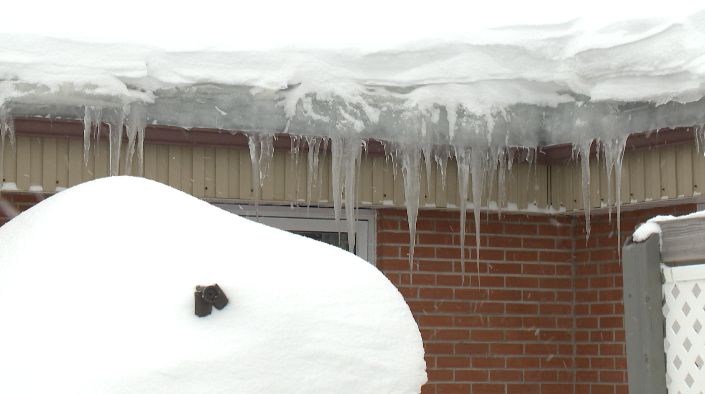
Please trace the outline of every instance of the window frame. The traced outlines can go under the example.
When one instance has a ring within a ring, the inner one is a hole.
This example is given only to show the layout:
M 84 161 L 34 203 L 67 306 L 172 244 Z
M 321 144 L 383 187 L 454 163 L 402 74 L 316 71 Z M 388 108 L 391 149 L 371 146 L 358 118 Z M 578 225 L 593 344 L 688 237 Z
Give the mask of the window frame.
M 336 232 L 340 232 L 342 236 L 347 237 L 347 220 L 343 217 L 336 223 L 333 208 L 310 207 L 300 206 L 283 206 L 261 205 L 257 206 L 244 204 L 216 203 L 215 205 L 227 211 L 260 223 L 287 231 Z M 356 216 L 356 254 L 360 257 L 374 265 L 376 264 L 376 211 L 371 209 L 357 209 Z

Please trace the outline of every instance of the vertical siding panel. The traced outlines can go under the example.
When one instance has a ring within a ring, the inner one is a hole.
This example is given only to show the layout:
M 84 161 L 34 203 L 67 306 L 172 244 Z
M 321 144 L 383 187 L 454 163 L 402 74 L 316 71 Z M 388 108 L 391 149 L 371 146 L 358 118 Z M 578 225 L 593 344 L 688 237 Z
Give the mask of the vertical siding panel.
M 95 150 L 96 154 L 94 166 L 94 170 L 95 178 L 107 177 L 109 173 L 109 145 L 105 139 Z
M 385 160 L 383 171 L 384 180 L 383 183 L 383 203 L 388 204 L 394 200 L 394 182 L 393 165 L 394 165 L 391 161 Z
M 94 178 L 96 179 L 100 178 L 107 177 L 109 172 L 109 152 L 107 140 L 105 140 L 94 148 L 94 155 L 93 155 L 95 159 L 93 168 Z
M 19 136 L 16 138 L 17 160 L 17 168 L 16 166 L 17 173 L 16 177 L 17 181 L 17 186 L 19 190 L 24 191 L 28 190 L 30 183 L 31 159 L 31 142 L 29 137 Z
M 693 166 L 692 149 L 691 144 L 681 144 L 676 146 L 676 153 L 675 155 L 676 163 L 677 188 L 676 197 L 689 197 L 693 195 Z
M 17 145 L 13 148 L 6 140 L 4 153 L 3 158 L 4 163 L 3 172 L 3 181 L 7 183 L 15 183 L 17 186 L 17 168 L 18 160 L 17 156 L 18 152 L 17 149 Z
M 630 201 L 635 203 L 645 201 L 646 197 L 646 191 L 644 179 L 644 151 L 636 151 L 628 156 L 629 166 L 629 177 L 630 183 L 629 187 L 630 191 Z M 653 179 L 651 183 L 656 183 Z
M 676 168 L 675 146 L 666 146 L 660 150 L 661 187 L 661 192 L 660 197 L 662 198 L 675 197 L 677 192 L 676 179 L 677 179 Z
M 153 180 L 157 180 L 157 146 L 152 144 L 144 145 L 144 177 Z
M 372 158 L 366 154 L 362 156 L 358 178 L 359 180 L 358 191 L 358 200 L 361 205 L 370 205 L 373 199 L 372 194 L 373 185 L 372 178 Z M 421 194 L 421 200 L 424 201 L 424 194 Z
M 529 185 L 533 183 L 530 181 L 529 176 L 530 164 L 523 162 L 517 164 L 516 169 L 517 177 L 516 199 L 517 209 L 522 210 L 527 209 L 528 205 Z
M 82 141 L 78 139 L 70 139 L 68 149 L 68 158 L 69 162 L 68 167 L 68 186 L 70 187 L 78 184 L 82 182 L 83 166 L 84 168 L 83 157 L 83 148 Z
M 240 175 L 239 160 L 240 150 L 236 149 L 228 149 L 228 198 L 240 198 Z
M 549 182 L 551 195 L 550 196 L 550 203 L 551 207 L 555 210 L 559 210 L 566 205 L 563 204 L 562 187 L 562 180 L 563 166 L 556 164 L 551 164 L 548 168 L 550 176 Z
M 544 164 L 538 164 L 536 167 L 536 181 L 533 186 L 534 191 L 533 196 L 533 201 L 539 209 L 543 209 L 548 208 L 548 204 L 549 178 L 548 180 L 549 174 L 548 166 Z
M 581 160 L 576 160 L 572 162 L 572 190 L 571 188 L 572 196 L 572 203 L 571 210 L 580 210 L 584 208 L 582 192 L 582 183 L 583 185 L 582 173 Z
M 446 173 L 447 174 L 446 187 L 446 206 L 451 207 L 458 207 L 460 206 L 458 189 L 459 185 L 459 181 L 457 165 L 455 160 L 449 159 L 448 161 Z
M 156 151 L 157 155 L 157 181 L 164 184 L 168 184 L 169 176 L 169 166 L 170 162 L 169 157 L 169 147 L 166 145 L 157 145 Z
M 319 173 L 320 184 L 318 198 L 320 202 L 325 203 L 332 203 L 331 167 L 332 165 L 330 154 L 326 154 L 324 158 L 320 160 L 319 164 L 320 174 Z
M 660 176 L 661 172 L 659 151 L 656 149 L 650 149 L 644 152 L 644 185 L 645 195 L 644 201 L 658 200 L 661 196 L 661 185 Z M 648 181 L 646 181 L 646 176 L 648 176 Z
M 181 188 L 185 193 L 192 194 L 194 189 L 193 184 L 194 180 L 193 173 L 194 164 L 193 155 L 193 146 L 181 146 L 181 178 L 180 185 L 181 183 Z
M 67 137 L 57 138 L 56 152 L 57 150 L 57 159 L 56 163 L 57 165 L 56 188 L 68 188 L 69 155 L 68 148 L 69 139 Z
M 208 147 L 203 149 L 204 155 L 204 197 L 209 198 L 215 197 L 215 178 L 216 174 L 215 165 L 215 148 L 211 147 Z
M 220 147 L 215 148 L 215 196 L 218 198 L 229 198 L 229 178 L 228 174 L 230 169 L 228 159 L 228 149 Z
M 276 177 L 284 186 L 284 195 L 283 199 L 287 201 L 295 201 L 297 196 L 297 182 L 296 182 L 298 175 L 297 169 L 295 165 L 295 158 L 290 154 L 283 156 L 277 155 L 275 151 L 275 159 L 279 156 L 279 160 L 283 160 L 284 164 L 284 167 L 279 169 L 284 174 L 277 174 Z
M 204 197 L 205 179 L 204 148 L 195 146 L 193 149 L 192 178 L 193 176 L 193 195 L 200 198 Z
M 692 147 L 693 167 L 693 179 L 694 183 L 693 187 L 694 191 L 694 195 L 702 195 L 705 191 L 705 157 L 704 152 L 699 152 L 695 144 L 694 143 Z
M 384 200 L 384 173 L 385 157 L 381 156 L 374 156 L 372 159 L 372 200 L 373 204 L 381 205 Z
M 612 169 L 610 180 L 611 185 L 608 185 L 607 178 L 607 173 L 608 169 L 606 167 L 605 161 L 601 160 L 598 164 L 599 177 L 600 177 L 599 189 L 598 202 L 600 207 L 607 207 L 608 201 L 608 193 L 611 193 L 611 204 L 615 204 L 615 198 L 616 192 L 614 186 L 614 169 Z
M 56 138 L 47 137 L 41 140 L 42 152 L 42 166 L 40 172 L 41 180 L 40 184 L 45 192 L 53 192 L 56 190 L 57 180 L 57 143 Z
M 41 138 L 37 137 L 32 137 L 30 144 L 30 187 L 42 186 L 43 154 L 43 142 Z
M 292 155 L 288 150 L 283 150 L 281 151 L 275 151 L 272 164 L 269 175 L 272 179 L 272 200 L 277 201 L 286 201 L 288 202 L 297 201 L 297 191 L 299 175 L 299 170 L 297 161 L 297 157 Z M 289 180 L 287 168 L 289 164 L 293 170 L 292 176 Z M 292 193 L 288 196 L 286 192 L 287 184 L 291 185 Z
M 170 145 L 168 148 L 168 185 L 177 189 L 181 189 L 181 170 L 182 166 L 181 153 L 181 146 Z
M 254 200 L 255 195 L 254 190 L 252 172 L 252 165 L 248 150 L 241 150 L 239 157 L 240 183 L 240 198 L 243 199 Z

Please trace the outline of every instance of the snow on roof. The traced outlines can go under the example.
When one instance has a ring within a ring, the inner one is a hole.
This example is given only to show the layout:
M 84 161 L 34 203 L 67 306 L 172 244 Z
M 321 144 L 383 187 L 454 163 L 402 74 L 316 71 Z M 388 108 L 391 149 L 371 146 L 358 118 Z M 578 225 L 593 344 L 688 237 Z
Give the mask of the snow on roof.
M 246 393 L 418 393 L 426 380 L 424 354 L 420 333 L 407 305 L 395 287 L 372 265 L 335 247 L 249 221 L 163 185 L 140 178 L 112 177 L 82 184 L 48 198 L 0 228 L 0 306 L 4 314 L 0 335 L 1 391 L 94 393 L 101 392 L 147 393 L 239 392 Z M 194 315 L 194 286 L 217 283 L 231 301 L 225 308 L 201 319 Z
M 190 45 L 172 45 L 176 51 L 135 44 L 118 44 L 123 33 L 112 35 L 113 43 L 81 41 L 16 34 L 0 35 L 0 100 L 15 115 L 47 115 L 82 118 L 84 106 L 110 107 L 127 113 L 130 104 L 145 105 L 147 122 L 177 126 L 322 135 L 350 133 L 387 140 L 417 139 L 421 135 L 432 142 L 532 146 L 578 141 L 586 136 L 606 137 L 670 126 L 691 126 L 705 122 L 705 44 L 705 10 L 684 16 L 624 20 L 585 18 L 559 24 L 527 25 L 487 29 L 475 28 L 450 40 L 430 40 L 373 50 L 362 45 L 362 49 L 300 48 L 269 50 L 214 48 L 183 51 Z M 138 38 L 127 34 L 124 40 L 132 43 Z M 207 36 L 193 29 L 195 37 Z

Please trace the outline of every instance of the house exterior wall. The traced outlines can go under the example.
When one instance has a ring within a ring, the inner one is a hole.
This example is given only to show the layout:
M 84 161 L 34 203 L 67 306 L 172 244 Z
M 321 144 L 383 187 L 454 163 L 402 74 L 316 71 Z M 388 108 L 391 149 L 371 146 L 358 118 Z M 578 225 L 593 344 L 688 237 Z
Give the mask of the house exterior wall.
M 478 285 L 472 215 L 468 214 L 465 274 L 461 271 L 457 211 L 422 210 L 418 223 L 418 238 L 414 270 L 410 276 L 408 261 L 408 235 L 405 211 L 385 209 L 378 211 L 378 250 L 377 265 L 400 290 L 408 302 L 421 330 L 426 351 L 429 382 L 422 391 L 428 394 L 455 393 L 521 393 L 628 394 L 627 382 L 621 266 L 615 217 L 604 213 L 593 214 L 591 238 L 585 240 L 584 217 L 575 215 L 510 214 L 500 217 L 495 214 L 481 215 L 480 281 Z M 696 203 L 630 210 L 622 213 L 622 243 L 638 225 L 654 215 L 664 214 L 680 215 L 696 210 Z

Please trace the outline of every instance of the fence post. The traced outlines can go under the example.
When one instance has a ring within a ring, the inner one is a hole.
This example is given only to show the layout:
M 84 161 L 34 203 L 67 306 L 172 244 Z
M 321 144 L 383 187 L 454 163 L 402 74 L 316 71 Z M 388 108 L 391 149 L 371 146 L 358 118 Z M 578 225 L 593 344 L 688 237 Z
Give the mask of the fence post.
M 624 320 L 626 341 L 629 394 L 666 394 L 666 370 L 664 348 L 664 319 L 663 314 L 661 260 L 658 234 L 641 243 L 634 243 L 629 238 L 623 249 L 623 291 L 625 316 Z

